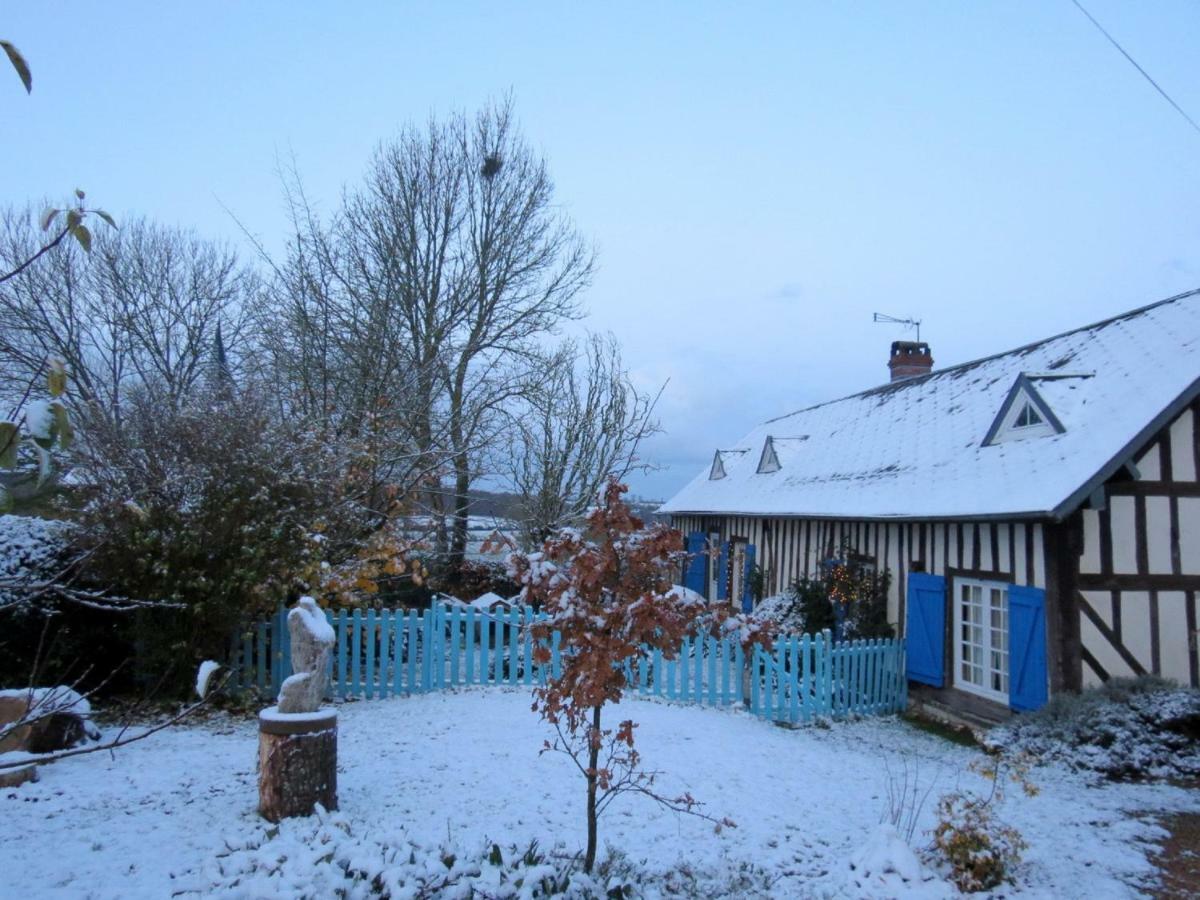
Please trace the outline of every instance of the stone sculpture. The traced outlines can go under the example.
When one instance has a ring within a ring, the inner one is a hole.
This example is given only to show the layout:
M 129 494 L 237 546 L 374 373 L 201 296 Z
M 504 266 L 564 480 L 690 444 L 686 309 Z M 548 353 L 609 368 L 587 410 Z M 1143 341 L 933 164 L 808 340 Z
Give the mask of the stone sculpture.
M 319 806 L 329 811 L 337 808 L 337 712 L 331 708 L 322 708 L 329 681 L 328 671 L 336 635 L 312 597 L 301 597 L 287 617 L 294 673 L 281 684 L 277 706 L 261 711 L 259 718 L 259 813 L 274 823 L 283 818 L 310 815 Z
M 287 619 L 290 637 L 293 674 L 283 682 L 278 699 L 278 713 L 304 713 L 318 711 L 327 692 L 329 680 L 328 671 L 336 634 L 311 596 L 300 597 L 297 605 L 289 613 Z

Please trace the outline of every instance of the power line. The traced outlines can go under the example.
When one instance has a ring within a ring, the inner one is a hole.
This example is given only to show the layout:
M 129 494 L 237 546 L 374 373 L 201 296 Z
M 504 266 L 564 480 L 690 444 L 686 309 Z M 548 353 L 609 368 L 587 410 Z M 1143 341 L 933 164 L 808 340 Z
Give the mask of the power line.
M 1078 0 L 1070 0 L 1107 39 L 1137 70 L 1155 89 L 1196 131 L 1200 134 L 1200 125 L 1187 114 L 1146 71 L 1081 4 Z

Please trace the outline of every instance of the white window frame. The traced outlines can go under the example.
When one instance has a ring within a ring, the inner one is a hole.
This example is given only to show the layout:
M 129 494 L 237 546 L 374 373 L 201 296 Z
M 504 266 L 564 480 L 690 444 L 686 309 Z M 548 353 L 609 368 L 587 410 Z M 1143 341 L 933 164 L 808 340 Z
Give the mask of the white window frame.
M 1047 436 L 1052 436 L 1058 433 L 1054 426 L 1027 391 L 1021 390 L 1014 399 L 990 443 L 995 443 Z M 1017 420 L 1027 405 L 1037 414 L 1041 421 L 1033 424 L 1017 425 Z
M 1009 601 L 1009 583 L 975 578 L 955 577 L 953 581 L 952 603 L 953 607 L 952 624 L 952 637 L 954 662 L 952 682 L 955 688 L 1007 705 L 1010 699 L 1011 683 L 1011 649 L 1008 644 L 1010 606 Z M 963 677 L 964 651 L 962 591 L 964 587 L 980 588 L 982 595 L 982 609 L 983 613 L 981 650 L 984 685 L 979 685 Z M 997 633 L 990 622 L 991 590 L 1000 590 L 1003 595 L 1002 627 Z M 1008 690 L 996 690 L 991 687 L 992 674 L 1000 672 Z M 1002 652 L 1003 670 L 994 669 L 991 664 L 993 651 Z

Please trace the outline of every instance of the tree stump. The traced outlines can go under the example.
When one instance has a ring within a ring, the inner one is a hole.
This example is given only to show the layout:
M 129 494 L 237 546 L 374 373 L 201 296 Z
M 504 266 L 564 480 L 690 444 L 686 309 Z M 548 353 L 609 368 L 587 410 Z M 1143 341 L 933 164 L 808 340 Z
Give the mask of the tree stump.
M 259 814 L 271 822 L 277 822 L 282 818 L 311 815 L 318 803 L 328 810 L 337 809 L 336 767 L 337 763 L 337 712 L 326 708 L 312 713 L 279 713 L 276 707 L 271 707 L 259 713 L 260 731 L 258 777 L 259 785 Z

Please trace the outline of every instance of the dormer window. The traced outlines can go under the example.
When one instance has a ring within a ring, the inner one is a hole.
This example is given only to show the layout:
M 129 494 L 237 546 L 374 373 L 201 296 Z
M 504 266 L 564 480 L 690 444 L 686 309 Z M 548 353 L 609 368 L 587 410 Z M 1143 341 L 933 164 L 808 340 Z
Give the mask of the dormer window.
M 1066 428 L 1052 410 L 1029 376 L 1021 374 L 1016 379 L 983 441 L 983 446 L 990 446 L 1002 442 L 1056 435 L 1065 432 Z
M 1026 402 L 1022 407 L 1020 412 L 1013 423 L 1013 428 L 1024 428 L 1033 426 L 1043 424 L 1044 420 L 1034 407 L 1032 403 Z
M 749 448 L 736 448 L 724 450 L 716 449 L 710 470 L 708 480 L 721 480 L 727 476 L 726 466 L 727 462 L 734 464 L 735 475 L 739 470 L 737 464 L 744 454 L 749 452 Z
M 719 480 L 726 477 L 726 474 L 720 450 L 715 451 L 713 462 L 710 469 L 709 480 Z
M 757 470 L 757 474 L 767 474 L 779 471 L 781 467 L 774 445 L 774 437 L 768 436 L 765 441 L 762 453 Z

